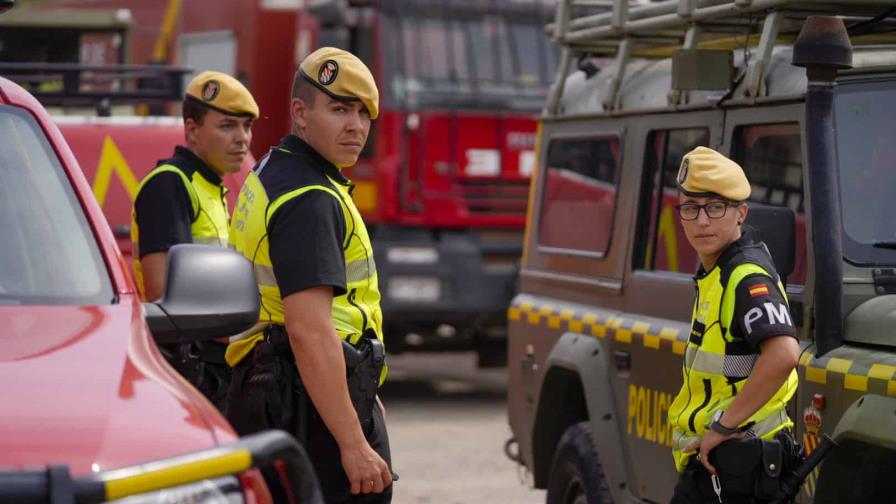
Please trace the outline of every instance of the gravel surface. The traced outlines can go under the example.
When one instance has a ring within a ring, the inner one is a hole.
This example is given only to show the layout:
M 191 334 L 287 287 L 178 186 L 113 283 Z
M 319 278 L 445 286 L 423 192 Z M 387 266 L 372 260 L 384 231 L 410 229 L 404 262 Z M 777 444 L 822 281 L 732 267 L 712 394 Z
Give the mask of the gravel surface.
M 475 366 L 475 354 L 450 354 L 405 354 L 389 357 L 390 376 L 382 391 L 393 456 L 393 468 L 401 477 L 395 486 L 393 503 L 398 504 L 430 503 L 447 504 L 507 503 L 538 504 L 545 502 L 545 491 L 530 489 L 531 477 L 518 471 L 517 465 L 508 460 L 503 452 L 504 443 L 510 436 L 506 413 L 506 369 L 477 370 Z

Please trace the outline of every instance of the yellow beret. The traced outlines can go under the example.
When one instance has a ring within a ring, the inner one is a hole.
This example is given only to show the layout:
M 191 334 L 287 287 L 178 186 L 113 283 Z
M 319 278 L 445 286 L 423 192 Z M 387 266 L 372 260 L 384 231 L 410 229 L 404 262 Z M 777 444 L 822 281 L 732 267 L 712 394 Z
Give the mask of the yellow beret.
M 378 91 L 373 76 L 367 66 L 356 56 L 346 51 L 331 47 L 323 47 L 308 55 L 301 64 L 299 72 L 303 78 L 334 99 L 342 101 L 361 101 L 366 107 L 372 120 L 378 116 Z
M 190 99 L 212 109 L 228 115 L 259 117 L 259 109 L 253 97 L 246 87 L 236 79 L 224 73 L 212 71 L 205 71 L 194 77 L 187 87 L 186 99 Z
M 700 146 L 686 154 L 682 159 L 677 178 L 678 188 L 685 194 L 696 197 L 717 195 L 732 201 L 744 201 L 750 196 L 751 187 L 740 165 L 714 150 L 709 148 Z

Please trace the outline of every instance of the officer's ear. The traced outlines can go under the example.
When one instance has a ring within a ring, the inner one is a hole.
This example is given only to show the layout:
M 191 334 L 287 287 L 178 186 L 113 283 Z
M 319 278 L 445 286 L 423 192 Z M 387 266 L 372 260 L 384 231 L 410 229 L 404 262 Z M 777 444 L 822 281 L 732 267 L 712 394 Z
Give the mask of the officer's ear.
M 190 118 L 184 118 L 184 128 L 185 140 L 188 145 L 197 141 L 197 130 L 199 129 L 199 125 L 194 119 Z
M 743 224 L 747 216 L 749 209 L 748 205 L 746 203 L 742 203 L 737 207 L 738 217 L 738 224 Z
M 307 124 L 307 117 L 308 107 L 305 101 L 301 98 L 296 97 L 291 99 L 290 108 L 290 112 L 292 123 L 300 130 L 304 129 Z

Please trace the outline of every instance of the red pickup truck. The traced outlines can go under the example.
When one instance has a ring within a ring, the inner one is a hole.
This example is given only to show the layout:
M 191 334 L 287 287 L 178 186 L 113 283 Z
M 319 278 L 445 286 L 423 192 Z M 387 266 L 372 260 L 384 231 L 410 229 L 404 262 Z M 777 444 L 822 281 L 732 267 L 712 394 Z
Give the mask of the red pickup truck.
M 141 303 L 121 252 L 88 183 L 57 126 L 37 100 L 19 85 L 0 77 L 0 133 L 5 141 L 0 153 L 0 382 L 3 390 L 0 417 L 0 502 L 104 502 L 132 496 L 139 502 L 270 502 L 270 496 L 257 468 L 274 464 L 292 492 L 293 502 L 321 502 L 316 480 L 303 451 L 288 434 L 275 432 L 239 439 L 218 411 L 166 364 L 153 342 L 185 342 L 236 333 L 251 326 L 257 318 L 258 300 L 251 264 L 230 250 L 196 245 L 181 245 L 171 249 L 167 292 L 158 303 Z

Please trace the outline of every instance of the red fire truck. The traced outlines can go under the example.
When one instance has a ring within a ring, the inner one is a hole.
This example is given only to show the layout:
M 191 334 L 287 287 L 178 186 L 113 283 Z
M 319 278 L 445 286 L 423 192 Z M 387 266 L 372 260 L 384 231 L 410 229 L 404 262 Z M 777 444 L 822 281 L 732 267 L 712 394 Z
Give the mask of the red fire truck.
M 87 3 L 65 0 L 26 6 L 59 19 L 74 18 L 68 13 L 108 12 L 127 28 L 108 38 L 82 29 L 80 59 L 112 54 L 122 63 L 165 62 L 199 70 L 216 69 L 233 74 L 247 82 L 263 113 L 254 130 L 253 153 L 259 157 L 288 130 L 289 84 L 298 61 L 322 44 L 342 47 L 357 53 L 374 71 L 381 93 L 381 111 L 360 162 L 347 173 L 356 182 L 355 199 L 372 231 L 391 352 L 407 349 L 477 349 L 484 365 L 504 356 L 505 310 L 515 290 L 515 274 L 520 254 L 530 175 L 534 163 L 535 117 L 541 107 L 556 66 L 556 52 L 541 30 L 553 11 L 548 0 L 387 0 L 371 1 L 311 0 L 269 0 L 202 2 L 118 0 L 97 0 Z M 114 229 L 124 230 L 126 212 L 112 207 L 129 205 L 129 181 L 138 180 L 171 148 L 154 145 L 150 154 L 148 137 L 121 155 L 130 172 L 103 167 L 101 149 L 111 149 L 106 137 L 119 147 L 115 134 L 94 140 L 75 141 L 72 146 L 97 193 Z M 86 135 L 78 120 L 64 119 L 66 136 Z

